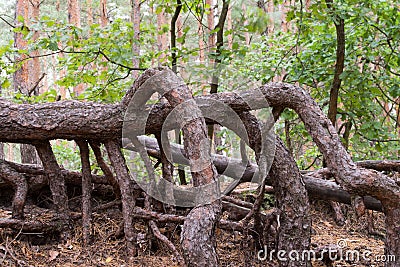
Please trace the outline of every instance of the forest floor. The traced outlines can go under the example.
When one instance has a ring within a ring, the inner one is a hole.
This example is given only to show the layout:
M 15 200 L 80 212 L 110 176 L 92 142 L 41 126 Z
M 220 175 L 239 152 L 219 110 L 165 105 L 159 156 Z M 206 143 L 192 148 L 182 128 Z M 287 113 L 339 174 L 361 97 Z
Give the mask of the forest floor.
M 0 266 L 115 266 L 127 266 L 123 238 L 114 236 L 120 227 L 118 223 L 121 215 L 117 207 L 93 214 L 93 243 L 88 247 L 84 247 L 82 243 L 82 235 L 79 219 L 73 229 L 73 236 L 63 236 L 62 242 L 59 236 L 43 236 L 39 233 L 27 233 L 4 229 L 0 229 Z M 347 212 L 345 225 L 341 227 L 337 225 L 333 219 L 333 215 L 328 204 L 320 201 L 314 201 L 312 205 L 312 244 L 311 248 L 332 247 L 338 246 L 343 248 L 343 258 L 348 260 L 335 261 L 333 266 L 383 266 L 383 262 L 375 261 L 376 257 L 384 254 L 384 216 L 380 213 L 374 212 L 357 219 L 352 211 Z M 238 233 L 222 231 L 217 231 L 218 250 L 221 266 L 277 266 L 276 262 L 267 260 L 263 261 L 258 260 L 256 253 L 245 255 L 243 248 L 243 237 Z M 158 248 L 156 242 L 150 250 L 148 242 L 144 241 L 140 246 L 140 255 L 133 260 L 133 266 L 169 267 L 178 266 L 166 248 Z M 30 210 L 28 205 L 27 212 L 41 220 L 47 217 L 48 210 L 35 207 Z M 168 232 L 175 244 L 179 244 L 179 228 Z M 0 217 L 5 218 L 10 217 L 10 208 L 5 208 L 0 210 Z M 347 251 L 358 251 L 360 256 L 358 260 Z M 368 255 L 371 261 L 364 260 L 362 256 L 365 251 L 372 252 Z M 319 261 L 314 261 L 312 266 L 327 266 Z M 145 232 L 143 225 L 137 225 L 137 231 Z M 160 228 L 162 232 L 167 230 Z

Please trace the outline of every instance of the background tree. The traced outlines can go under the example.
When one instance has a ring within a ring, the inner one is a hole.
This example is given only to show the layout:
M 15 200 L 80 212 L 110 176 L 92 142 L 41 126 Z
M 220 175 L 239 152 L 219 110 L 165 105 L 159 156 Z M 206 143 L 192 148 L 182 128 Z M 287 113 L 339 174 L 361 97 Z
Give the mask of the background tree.
M 314 1 L 299 2 L 285 1 L 163 1 L 112 0 L 85 1 L 87 6 L 80 8 L 79 1 L 19 1 L 0 1 L 1 8 L 6 11 L 1 15 L 0 80 L 2 97 L 20 103 L 54 102 L 60 99 L 73 99 L 116 104 L 143 80 L 131 80 L 140 76 L 144 70 L 161 65 L 170 66 L 185 79 L 194 96 L 248 89 L 249 84 L 242 85 L 241 76 L 260 84 L 276 81 L 299 85 L 313 98 L 333 125 L 347 152 L 340 150 L 346 160 L 348 152 L 352 159 L 339 164 L 310 128 L 319 126 L 300 123 L 306 119 L 299 108 L 293 110 L 284 108 L 294 106 L 293 102 L 281 106 L 274 112 L 282 118 L 276 122 L 276 132 L 289 149 L 289 154 L 282 150 L 280 155 L 292 155 L 300 170 L 314 171 L 323 167 L 323 158 L 330 157 L 328 177 L 334 177 L 346 188 L 359 192 L 346 182 L 346 177 L 336 166 L 354 168 L 352 160 L 397 160 L 400 149 L 399 134 L 400 95 L 399 80 L 399 8 L 396 3 L 371 1 L 336 3 L 329 0 L 322 4 Z M 50 165 L 43 166 L 46 177 L 58 177 L 63 167 L 88 173 L 87 155 L 79 156 L 74 143 L 63 140 L 39 145 L 41 155 L 50 154 Z M 137 231 L 131 231 L 133 222 L 129 215 L 136 200 L 129 197 L 128 188 L 123 197 L 124 229 L 130 250 L 135 254 L 137 250 L 135 243 Z M 232 148 L 240 150 L 235 134 L 225 127 L 221 127 L 215 135 L 220 141 L 214 147 L 223 156 L 233 156 Z M 109 142 L 106 149 L 113 158 L 109 162 L 118 172 L 118 186 L 123 187 L 129 183 L 117 143 Z M 21 161 L 17 152 L 24 154 L 24 145 L 20 150 L 14 145 L 6 145 L 7 159 L 19 162 L 35 162 L 23 156 Z M 50 186 L 59 210 L 68 209 L 62 205 L 66 199 L 59 179 L 60 186 Z M 160 147 L 161 169 L 158 174 L 175 178 L 177 172 L 171 171 L 178 163 L 167 165 Z M 393 203 L 385 201 L 389 224 L 396 226 L 391 220 L 398 211 Z M 237 70 L 226 77 L 220 76 L 215 63 Z M 179 184 L 188 183 L 191 176 L 181 168 Z M 291 166 L 290 177 L 294 180 L 299 174 L 291 161 L 285 161 L 285 166 Z M 159 239 L 165 240 L 154 226 L 155 218 L 147 224 Z M 243 154 L 256 162 L 256 154 L 242 149 Z M 260 187 L 258 203 L 262 201 L 264 187 Z M 20 214 L 21 204 L 17 198 L 15 209 Z M 391 252 L 397 243 L 388 241 L 388 247 Z M 195 75 L 187 78 L 185 67 Z M 296 219 L 286 215 L 288 225 Z M 259 214 L 260 205 L 253 205 L 257 208 L 252 214 Z M 185 218 L 174 215 L 174 219 L 183 222 Z M 282 196 L 276 193 L 277 203 L 281 203 Z M 218 219 L 219 206 L 212 212 Z M 25 181 L 18 175 L 9 175 L 20 181 Z M 95 165 L 94 170 L 110 173 Z M 388 233 L 393 234 L 396 229 L 388 227 Z M 80 146 L 84 152 L 87 144 L 83 142 Z M 5 167 L 1 171 L 10 174 L 9 169 Z M 201 77 L 201 83 L 191 77 Z M 86 214 L 91 212 L 86 204 Z M 82 15 L 81 10 L 87 11 L 87 15 Z M 177 141 L 181 134 L 176 132 Z M 15 18 L 9 17 L 15 11 Z M 278 170 L 275 177 L 280 178 Z M 19 189 L 26 185 L 21 183 Z

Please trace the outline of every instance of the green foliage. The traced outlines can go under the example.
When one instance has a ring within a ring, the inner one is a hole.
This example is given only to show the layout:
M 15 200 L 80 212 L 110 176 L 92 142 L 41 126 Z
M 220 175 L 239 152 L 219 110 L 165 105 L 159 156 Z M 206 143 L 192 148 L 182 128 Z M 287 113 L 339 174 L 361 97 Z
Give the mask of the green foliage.
M 58 140 L 56 141 L 52 141 L 52 147 L 58 163 L 63 167 L 66 169 L 79 171 L 80 169 L 81 171 L 81 163 L 79 155 L 76 151 L 76 144 L 73 142 L 65 140 Z
M 400 19 L 398 5 L 388 1 L 335 1 L 335 8 L 331 11 L 324 2 L 313 1 L 306 11 L 301 2 L 296 2 L 286 14 L 286 21 L 290 24 L 287 31 L 281 30 L 280 21 L 282 15 L 278 9 L 269 15 L 252 0 L 231 0 L 232 29 L 225 28 L 224 34 L 225 42 L 219 55 L 212 49 L 204 51 L 207 59 L 220 59 L 223 66 L 229 66 L 224 70 L 216 69 L 208 62 L 197 63 L 199 55 L 198 21 L 205 23 L 210 7 L 200 0 L 183 1 L 181 14 L 182 22 L 182 36 L 177 38 L 176 52 L 179 64 L 190 69 L 190 75 L 184 77 L 197 95 L 203 92 L 204 81 L 208 81 L 213 74 L 221 75 L 219 91 L 242 90 L 279 79 L 298 84 L 307 89 L 320 105 L 323 110 L 327 112 L 330 91 L 336 64 L 336 44 L 335 19 L 342 18 L 345 22 L 346 47 L 345 64 L 339 96 L 338 132 L 342 136 L 344 132 L 343 123 L 352 122 L 353 126 L 350 133 L 349 150 L 355 160 L 362 159 L 397 158 L 400 149 L 396 112 L 400 95 Z M 43 16 L 35 23 L 3 32 L 0 42 L 0 83 L 4 96 L 12 97 L 15 101 L 28 103 L 55 101 L 62 87 L 71 93 L 66 97 L 93 101 L 118 102 L 132 83 L 132 62 L 134 58 L 140 58 L 140 69 L 160 65 L 171 65 L 171 49 L 163 51 L 158 50 L 157 35 L 170 33 L 169 20 L 159 29 L 157 25 L 157 14 L 163 12 L 170 20 L 177 4 L 175 0 L 158 1 L 152 0 L 142 2 L 141 33 L 139 40 L 134 40 L 132 23 L 128 22 L 131 10 L 124 0 L 109 1 L 111 23 L 104 28 L 97 24 L 80 28 L 67 24 L 66 14 L 56 13 L 52 4 L 44 2 L 41 8 Z M 28 97 L 12 90 L 12 76 L 22 63 L 14 61 L 29 56 L 37 49 L 48 64 L 47 77 L 54 77 L 49 86 L 50 90 L 42 95 Z M 285 111 L 276 126 L 277 133 L 286 141 L 283 119 L 290 123 L 289 137 L 293 146 L 293 152 L 299 165 L 304 168 L 320 155 L 297 115 L 290 111 Z M 237 146 L 233 133 L 223 130 L 219 133 L 225 142 L 219 148 L 226 153 Z M 27 49 L 14 49 L 13 33 L 21 33 L 27 41 Z M 78 97 L 73 94 L 73 88 L 83 83 L 85 87 L 85 92 Z M 133 54 L 132 49 L 133 42 L 141 47 L 140 55 Z M 2 3 L 4 10 L 12 14 L 11 5 Z M 32 38 L 35 31 L 42 32 L 36 41 Z M 203 28 L 210 34 L 214 34 L 219 30 Z M 233 38 L 231 49 L 227 44 L 228 36 Z M 266 31 L 273 25 L 275 29 L 273 33 Z M 270 19 L 275 19 L 275 24 L 270 26 Z M 24 19 L 17 17 L 18 21 L 23 23 Z M 57 76 L 62 70 L 66 74 Z M 10 27 L 1 22 L 4 28 Z M 209 37 L 206 32 L 205 40 Z
M 399 41 L 399 32 L 400 19 L 398 7 L 386 1 L 365 1 L 349 3 L 336 2 L 334 14 L 345 20 L 346 47 L 345 68 L 342 75 L 339 104 L 339 124 L 350 121 L 354 124 L 351 131 L 349 149 L 355 160 L 364 159 L 397 158 L 399 149 L 399 135 L 396 126 L 396 99 L 399 95 L 399 64 L 400 60 Z M 310 6 L 310 11 L 300 10 L 300 5 L 295 5 L 286 18 L 298 27 L 286 32 L 275 31 L 274 35 L 265 36 L 248 50 L 245 56 L 245 68 L 256 79 L 268 82 L 278 75 L 285 75 L 285 81 L 299 84 L 307 88 L 326 113 L 329 94 L 335 68 L 336 56 L 336 36 L 333 15 L 327 7 L 319 3 L 315 3 Z M 303 146 L 300 150 L 307 149 L 303 151 L 294 151 L 301 166 L 306 167 L 306 162 L 310 163 L 319 153 L 314 146 Z M 303 127 L 297 123 L 291 127 L 291 142 L 297 144 L 308 144 L 310 140 Z M 278 123 L 277 129 L 284 139 L 283 124 Z M 293 123 L 299 119 L 295 116 L 288 119 Z M 384 109 L 385 103 L 390 110 L 388 115 Z M 343 134 L 344 128 L 339 133 Z

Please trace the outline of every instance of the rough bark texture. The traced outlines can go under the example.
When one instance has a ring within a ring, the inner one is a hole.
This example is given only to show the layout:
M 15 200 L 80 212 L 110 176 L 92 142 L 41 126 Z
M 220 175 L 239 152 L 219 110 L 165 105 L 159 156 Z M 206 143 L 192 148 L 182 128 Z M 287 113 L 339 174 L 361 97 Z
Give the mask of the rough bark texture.
M 384 171 L 388 172 L 391 171 L 400 172 L 400 160 L 364 160 L 366 161 L 362 161 L 356 162 L 357 165 L 364 168 L 377 170 L 378 171 Z
M 92 185 L 91 180 L 91 167 L 89 157 L 89 150 L 88 143 L 82 140 L 78 140 L 75 142 L 79 145 L 82 168 L 82 216 L 83 236 L 83 240 L 85 245 L 89 245 L 92 225 L 91 222 L 92 220 L 91 215 L 92 211 L 91 198 L 91 189 Z
M 35 146 L 39 156 L 43 164 L 44 169 L 48 178 L 49 183 L 51 192 L 52 192 L 53 202 L 56 208 L 63 216 L 67 216 L 68 206 L 68 198 L 66 194 L 65 182 L 60 167 L 57 162 L 49 141 L 35 142 Z
M 32 140 L 39 140 L 61 138 L 71 139 L 73 137 L 93 138 L 98 139 L 114 137 L 120 133 L 122 124 L 122 110 L 116 105 L 103 105 L 91 103 L 81 103 L 73 101 L 52 103 L 40 105 L 17 105 L 4 101 L 0 101 L 0 123 L 5 126 L 0 129 L 0 140 L 14 142 L 28 142 Z M 385 176 L 380 180 L 381 174 L 370 170 L 359 168 L 351 160 L 341 143 L 337 134 L 332 125 L 326 118 L 318 106 L 307 93 L 298 87 L 286 84 L 274 83 L 259 88 L 272 106 L 287 106 L 294 109 L 298 112 L 315 141 L 323 153 L 327 155 L 327 163 L 332 172 L 340 175 L 336 177 L 341 185 L 353 191 L 364 191 L 363 195 L 371 193 L 371 195 L 395 203 L 400 197 L 397 191 L 398 186 L 390 179 Z M 146 131 L 150 133 L 154 133 L 161 128 L 163 122 L 171 109 L 166 103 L 155 106 L 150 114 Z M 238 112 L 250 109 L 239 94 L 231 93 L 221 93 L 210 96 L 199 97 L 198 99 L 218 99 L 228 104 Z M 395 198 L 391 198 L 386 195 L 386 187 Z M 252 90 L 240 93 L 243 95 L 252 94 Z M 364 174 L 372 179 L 361 179 Z M 201 101 L 200 108 L 204 105 L 208 101 Z M 376 186 L 378 190 L 371 189 Z M 346 166 L 342 171 L 341 166 Z
M 400 201 L 400 187 L 394 180 L 379 172 L 363 168 L 354 163 L 340 141 L 338 134 L 330 121 L 307 92 L 297 86 L 281 83 L 272 83 L 258 88 L 272 107 L 277 108 L 290 108 L 297 112 L 304 123 L 306 128 L 326 159 L 327 167 L 335 176 L 336 181 L 349 193 L 362 196 L 374 196 L 382 202 L 383 210 L 387 217 L 387 250 L 394 252 L 400 247 L 399 229 L 399 223 L 396 218 Z M 57 138 L 86 138 L 102 139 L 106 137 L 113 139 L 121 133 L 122 119 L 122 107 L 114 105 L 103 105 L 90 103 L 62 102 L 39 105 L 16 105 L 0 100 L 0 124 L 5 126 L 0 129 L 0 141 L 19 142 L 29 143 L 35 140 L 45 140 Z M 153 106 L 146 128 L 146 133 L 155 133 L 159 131 L 167 115 L 173 106 L 182 102 L 184 98 L 180 98 L 180 90 L 185 90 L 183 83 L 167 95 L 170 103 Z M 196 98 L 201 100 L 216 99 L 229 105 L 239 113 L 251 109 L 244 100 L 248 96 L 254 94 L 253 89 L 238 93 L 223 93 Z M 195 184 L 212 181 L 212 168 L 203 173 L 194 174 L 193 177 L 198 180 Z M 189 123 L 185 138 L 191 141 L 184 146 L 198 144 L 200 139 L 190 137 L 191 130 L 198 126 Z M 162 78 L 159 84 L 160 88 L 168 88 L 167 79 Z M 54 174 L 53 168 L 47 163 L 45 169 L 47 173 Z M 187 156 L 195 156 L 198 151 L 195 147 L 193 151 L 188 151 Z M 199 108 L 209 105 L 206 100 L 198 104 Z M 46 158 L 41 156 L 43 163 L 50 161 Z M 397 266 L 398 263 L 388 263 L 388 266 Z M 50 149 L 43 149 L 42 154 L 46 154 Z M 216 108 L 216 114 L 222 113 Z M 258 108 L 264 107 L 261 102 Z M 193 214 L 193 220 L 198 215 Z M 203 120 L 200 125 L 205 125 Z M 214 210 L 209 206 L 209 211 Z
M 216 249 L 216 237 L 215 232 L 216 222 L 218 222 L 221 209 L 220 203 L 214 203 L 212 204 L 206 205 L 193 208 L 187 216 L 182 229 L 181 242 L 182 248 L 184 252 L 185 261 L 188 266 L 218 266 L 218 259 Z
M 299 170 L 289 151 L 284 146 L 281 140 L 277 139 L 275 157 L 270 171 L 270 175 L 275 192 L 276 205 L 281 210 L 280 223 L 280 227 L 278 230 L 278 240 L 277 249 L 287 251 L 303 251 L 309 249 L 311 238 L 311 220 L 309 216 L 309 205 L 307 192 Z M 280 266 L 311 266 L 309 261 L 293 261 L 289 259 L 286 261 L 280 261 Z
M 47 177 L 41 177 L 46 176 L 46 172 L 41 166 L 24 164 L 20 164 L 12 162 L 7 161 L 3 160 L 5 161 L 0 161 L 0 164 L 6 164 L 10 167 L 14 169 L 14 170 L 27 176 L 29 180 L 29 184 L 30 188 L 35 188 L 43 186 L 48 183 Z M 61 173 L 67 183 L 77 185 L 81 184 L 82 176 L 81 172 L 69 171 L 61 168 Z M 107 177 L 98 175 L 92 174 L 91 179 L 94 184 L 110 184 Z
M 307 172 L 303 177 L 309 197 L 316 199 L 326 200 L 330 200 L 346 204 L 351 204 L 352 196 L 333 181 L 329 181 L 311 172 Z M 258 172 L 258 167 L 255 163 L 244 167 L 239 159 L 232 159 L 219 155 L 212 154 L 213 163 L 219 173 L 235 179 L 239 179 L 242 182 L 250 182 L 253 178 L 254 174 Z M 0 164 L 6 164 L 16 172 L 26 175 L 28 178 L 30 190 L 38 190 L 48 183 L 44 169 L 35 165 L 18 164 L 11 162 L 5 161 Z M 157 142 L 154 138 L 147 137 L 141 140 L 146 146 L 148 152 L 151 157 L 160 158 Z M 62 169 L 61 171 L 67 184 L 80 185 L 82 178 L 82 173 L 69 171 Z M 111 184 L 119 193 L 119 188 L 118 183 L 111 182 L 108 175 L 102 176 L 92 174 L 91 179 L 94 184 Z M 380 202 L 374 198 L 366 195 L 363 199 L 366 208 L 371 210 L 382 211 L 382 207 Z M 176 149 L 181 149 L 183 152 L 183 147 L 172 145 L 171 150 L 174 162 L 184 165 L 188 165 L 187 160 L 178 156 Z M 227 170 L 228 162 L 231 167 L 228 172 Z M 230 194 L 234 188 L 226 192 L 226 194 Z M 272 185 L 269 179 L 266 184 Z M 373 163 L 371 167 L 375 165 Z
M 309 204 L 307 192 L 300 172 L 293 158 L 280 139 L 277 137 L 274 157 L 269 174 L 269 178 L 275 190 L 275 196 L 276 206 L 280 212 L 277 242 L 277 250 L 292 251 L 303 251 L 309 248 L 311 237 L 311 220 L 309 216 Z M 254 116 L 247 112 L 243 112 L 241 117 L 248 133 L 250 146 L 255 152 L 258 159 L 263 148 L 262 139 L 259 123 Z M 293 261 L 289 259 L 285 261 L 279 261 L 279 266 L 310 266 L 310 261 Z M 257 227 L 257 223 L 260 224 L 255 215 L 255 222 L 256 228 L 262 229 L 261 225 Z M 262 240 L 263 246 L 266 242 Z M 275 116 L 275 120 L 279 117 Z
M 70 139 L 76 137 L 100 139 L 108 137 L 109 138 L 120 135 L 122 124 L 122 112 L 118 106 L 114 105 L 103 105 L 91 103 L 81 103 L 73 101 L 51 103 L 40 105 L 16 105 L 4 101 L 0 101 L 0 123 L 5 126 L 0 129 L 0 140 L 4 141 L 19 142 L 29 142 L 35 140 L 62 138 Z M 163 122 L 171 109 L 169 105 L 162 104 L 154 107 L 149 117 L 149 121 L 147 129 L 147 133 L 153 133 L 160 129 Z M 250 109 L 238 94 L 230 93 L 221 93 L 214 96 L 204 96 L 199 98 L 204 99 L 218 99 L 228 104 L 235 110 L 239 112 Z M 274 92 L 285 87 L 285 84 L 272 84 L 260 88 L 266 91 Z M 296 94 L 302 93 L 294 87 L 295 95 L 290 97 L 296 101 L 298 106 L 303 105 L 302 100 L 296 100 Z M 270 97 L 272 102 L 276 105 L 284 105 L 275 97 Z M 310 122 L 315 122 L 320 118 L 315 116 Z M 251 94 L 251 90 L 241 94 Z M 202 100 L 202 104 L 207 102 Z
M 273 105 L 287 106 L 293 109 L 297 112 L 304 123 L 308 131 L 326 159 L 327 165 L 331 172 L 335 174 L 336 179 L 340 185 L 350 192 L 362 195 L 369 195 L 374 196 L 384 202 L 383 204 L 392 204 L 399 203 L 400 195 L 399 186 L 390 178 L 378 172 L 358 167 L 351 159 L 349 155 L 341 143 L 338 135 L 330 121 L 324 115 L 322 111 L 314 100 L 304 90 L 292 85 L 278 83 L 262 87 L 261 89 L 269 102 Z
M 177 215 L 165 214 L 158 213 L 153 211 L 148 211 L 138 207 L 136 207 L 133 215 L 136 219 L 147 220 L 153 220 L 162 223 L 170 222 L 179 223 L 181 224 L 185 221 L 186 217 Z M 224 220 L 220 220 L 218 224 L 219 228 L 231 231 L 238 231 L 242 232 L 246 230 L 248 230 L 243 228 L 243 227 L 240 223 Z M 202 265 L 205 266 L 209 266 L 207 265 Z
M 400 266 L 400 239 L 399 241 L 400 231 L 399 221 L 400 215 L 400 209 L 398 206 L 396 207 L 385 208 L 386 220 L 386 235 L 387 237 L 385 241 L 385 255 L 390 256 L 388 255 L 395 256 L 395 261 L 385 262 L 385 266 L 395 267 Z
M 218 221 L 221 210 L 220 201 L 215 201 L 206 205 L 194 207 L 189 213 L 184 223 L 182 230 L 181 242 L 184 253 L 185 262 L 189 266 L 218 266 L 218 259 L 216 251 L 215 228 Z M 206 145 L 209 144 L 204 118 L 198 117 L 193 117 L 182 127 L 183 134 L 185 154 L 190 163 L 193 184 L 195 187 L 205 185 L 216 182 L 217 173 L 212 163 L 209 155 L 210 151 Z M 150 81 L 162 90 L 169 89 L 165 92 L 164 96 L 173 108 L 184 103 L 188 105 L 186 108 L 195 114 L 201 114 L 201 112 L 193 100 L 192 94 L 187 85 L 170 70 L 163 70 L 160 74 L 153 76 Z M 201 159 L 201 165 L 203 166 L 201 170 L 195 170 L 199 166 L 196 160 Z M 203 153 L 208 153 L 207 157 Z
M 39 105 L 28 105 L 24 104 L 20 105 L 12 104 L 8 102 L 4 102 L 0 100 L 0 125 L 2 125 L 0 131 L 5 131 L 0 134 L 2 140 L 9 140 L 12 142 L 30 143 L 35 140 L 64 139 L 91 139 L 90 136 L 94 139 L 100 140 L 108 138 L 115 138 L 116 132 L 120 132 L 122 126 L 123 118 L 122 112 L 118 105 L 105 106 L 100 104 L 88 103 L 84 103 L 76 101 L 70 101 L 50 103 Z
M 327 170 L 323 178 L 319 173 L 307 172 L 301 176 L 304 182 L 309 196 L 315 199 L 330 200 L 347 204 L 351 204 L 351 195 L 340 187 L 336 182 L 324 179 L 325 176 L 329 178 L 333 175 Z M 258 173 L 258 166 L 255 164 L 250 164 L 244 167 L 240 159 L 228 158 L 222 155 L 212 154 L 213 163 L 219 173 L 238 180 L 242 183 L 247 182 L 251 182 L 255 174 Z M 148 137 L 141 137 L 140 140 L 146 147 L 148 153 L 151 157 L 160 158 L 160 151 L 156 139 Z M 189 164 L 186 158 L 179 156 L 183 154 L 183 147 L 175 144 L 171 144 L 171 152 L 174 163 L 185 165 Z M 363 199 L 367 209 L 382 211 L 382 207 L 380 201 L 370 196 L 365 196 Z M 379 162 L 370 161 L 369 167 L 381 166 Z M 267 179 L 267 185 L 272 185 L 271 179 Z M 388 160 L 384 166 L 392 166 Z M 233 186 L 232 190 L 225 191 L 226 194 L 230 194 L 234 188 Z M 364 162 L 360 162 L 360 166 L 364 164 Z M 136 149 L 134 148 L 126 147 L 129 149 Z M 227 168 L 229 164 L 229 170 Z
M 135 201 L 137 196 L 134 190 L 128 169 L 127 169 L 125 161 L 120 149 L 120 145 L 116 141 L 110 140 L 105 142 L 105 144 L 108 154 L 110 160 L 116 175 L 120 187 L 121 193 L 122 208 L 124 223 L 124 231 L 125 237 L 127 244 L 128 254 L 131 256 L 137 256 L 137 235 L 135 231 L 134 222 L 132 215 L 133 214 L 133 210 L 136 204 Z
M 60 232 L 63 231 L 63 227 L 65 222 L 64 220 L 57 219 L 50 222 L 33 221 L 21 220 L 17 219 L 1 218 L 0 221 L 0 228 L 9 228 L 13 229 L 17 231 L 23 231 L 27 232 L 38 233 L 49 234 L 56 231 Z
M 39 164 L 40 162 L 40 160 L 38 158 L 38 156 L 35 147 L 31 145 L 27 144 L 21 144 L 20 147 L 21 158 L 21 162 L 27 164 Z
M 12 218 L 17 219 L 24 219 L 24 207 L 27 194 L 28 190 L 28 184 L 25 176 L 22 174 L 16 171 L 2 160 L 0 158 L 0 178 L 12 184 L 15 190 L 12 206 Z
M 271 87 L 283 87 L 277 90 L 271 90 L 272 88 L 263 87 L 264 94 L 271 105 L 277 105 L 290 107 L 296 111 L 304 123 L 306 128 L 324 156 L 326 160 L 327 166 L 335 175 L 336 181 L 347 191 L 356 195 L 364 196 L 369 195 L 374 196 L 382 202 L 383 209 L 388 221 L 393 222 L 393 224 L 386 224 L 387 230 L 386 242 L 388 251 L 395 251 L 400 245 L 399 231 L 391 231 L 391 229 L 398 229 L 400 223 L 395 221 L 395 219 L 390 217 L 394 215 L 400 204 L 400 186 L 396 184 L 394 180 L 379 172 L 358 167 L 351 159 L 345 148 L 341 143 L 338 135 L 332 124 L 312 98 L 304 90 L 291 85 L 275 84 Z M 396 266 L 396 263 L 389 262 L 386 266 Z

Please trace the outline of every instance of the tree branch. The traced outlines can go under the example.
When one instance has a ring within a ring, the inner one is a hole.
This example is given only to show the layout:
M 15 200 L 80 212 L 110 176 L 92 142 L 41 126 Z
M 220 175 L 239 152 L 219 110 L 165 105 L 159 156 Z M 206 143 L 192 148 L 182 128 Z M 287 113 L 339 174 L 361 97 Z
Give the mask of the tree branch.
M 340 86 L 342 81 L 340 75 L 343 73 L 345 57 L 345 40 L 344 21 L 345 20 L 334 14 L 333 0 L 326 0 L 327 7 L 330 9 L 330 13 L 333 18 L 336 30 L 337 39 L 336 56 L 336 63 L 333 81 L 331 87 L 330 92 L 330 96 L 328 113 L 328 117 L 334 126 L 336 123 L 337 108 L 337 104 Z

